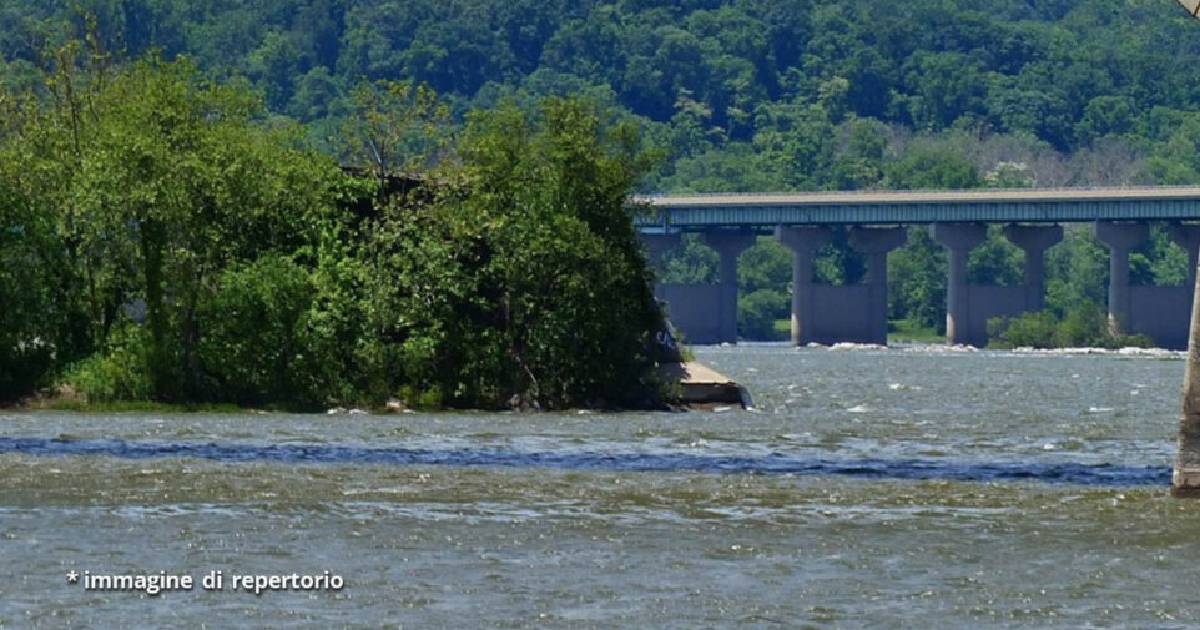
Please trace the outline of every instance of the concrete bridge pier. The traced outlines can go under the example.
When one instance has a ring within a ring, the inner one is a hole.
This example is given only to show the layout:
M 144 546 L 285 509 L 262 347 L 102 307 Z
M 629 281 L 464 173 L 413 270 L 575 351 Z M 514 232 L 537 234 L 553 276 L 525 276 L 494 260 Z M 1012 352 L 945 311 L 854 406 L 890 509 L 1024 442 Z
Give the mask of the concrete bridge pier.
M 1172 495 L 1176 497 L 1200 498 L 1200 274 L 1197 269 L 1197 249 L 1193 244 L 1188 250 L 1191 265 L 1189 273 L 1193 280 L 1192 308 L 1189 331 L 1188 356 L 1186 365 L 1177 448 L 1177 454 L 1172 477 Z M 1180 231 L 1181 236 L 1187 236 L 1193 231 Z M 1172 238 L 1176 238 L 1176 230 L 1172 229 Z M 1192 229 L 1198 226 L 1185 226 Z
M 1013 224 L 1005 227 L 1004 234 L 1009 241 L 1023 250 L 1025 254 L 1025 288 L 1026 292 L 1025 311 L 1041 311 L 1045 304 L 1045 286 L 1044 255 L 1048 249 L 1062 240 L 1063 232 L 1062 226 L 1033 226 Z
M 949 250 L 949 273 L 947 288 L 947 320 L 946 335 L 948 344 L 967 344 L 982 345 L 987 339 L 971 339 L 969 328 L 971 303 L 967 275 L 967 263 L 970 252 L 987 238 L 987 227 L 982 224 L 953 223 L 935 224 L 933 234 L 935 239 Z
M 652 268 L 656 270 L 661 270 L 665 254 L 679 247 L 683 236 L 679 233 L 641 233 L 640 237 L 647 254 L 647 259 Z
M 1108 317 L 1110 330 L 1115 334 L 1126 334 L 1131 332 L 1132 308 L 1130 281 L 1129 253 L 1149 238 L 1149 226 L 1143 223 L 1096 222 L 1095 227 L 1096 237 L 1110 249 L 1110 277 L 1108 303 Z
M 866 281 L 868 293 L 869 328 L 867 342 L 882 345 L 887 345 L 887 259 L 888 253 L 904 244 L 907 239 L 907 230 L 901 227 L 878 228 L 852 227 L 849 233 L 849 241 L 852 248 L 866 255 L 868 262 Z
M 776 238 L 793 252 L 791 339 L 792 343 L 799 346 L 815 341 L 815 301 L 813 262 L 816 252 L 831 240 L 831 229 L 824 227 L 787 227 L 779 226 L 776 231 Z
M 742 252 L 754 245 L 756 238 L 755 232 L 739 230 L 737 231 L 710 231 L 703 234 L 704 241 L 719 254 L 720 260 L 719 268 L 720 272 L 719 280 L 721 288 L 721 298 L 718 306 L 719 316 L 719 342 L 724 343 L 737 343 L 738 285 L 737 262 Z

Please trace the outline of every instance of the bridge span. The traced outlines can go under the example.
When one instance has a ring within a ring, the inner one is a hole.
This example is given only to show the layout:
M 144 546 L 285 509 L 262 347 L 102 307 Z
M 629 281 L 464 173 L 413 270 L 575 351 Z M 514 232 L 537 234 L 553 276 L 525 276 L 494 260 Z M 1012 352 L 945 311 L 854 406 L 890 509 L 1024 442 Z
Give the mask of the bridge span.
M 887 343 L 887 254 L 905 243 L 908 225 L 932 225 L 934 238 L 948 250 L 947 342 L 981 346 L 987 341 L 986 320 L 1041 309 L 1045 303 L 1044 253 L 1062 238 L 1062 223 L 1093 223 L 1097 238 L 1110 250 L 1109 324 L 1122 333 L 1146 333 L 1161 347 L 1186 348 L 1200 237 L 1200 187 L 1141 187 L 1137 188 L 1037 189 L 930 192 L 852 192 L 646 196 L 634 200 L 649 209 L 636 222 L 653 264 L 659 264 L 663 255 L 679 244 L 682 233 L 695 232 L 720 255 L 720 279 L 716 285 L 659 284 L 655 292 L 668 306 L 673 322 L 693 344 L 737 341 L 737 257 L 762 234 L 773 234 L 793 252 L 792 341 L 797 344 L 838 342 Z M 1133 286 L 1129 278 L 1129 254 L 1148 240 L 1150 222 L 1168 222 L 1171 238 L 1189 253 L 1188 284 L 1177 287 Z M 1024 285 L 1013 287 L 974 285 L 967 282 L 967 260 L 971 251 L 985 240 L 988 223 L 1005 224 L 1004 236 L 1026 253 Z M 864 283 L 836 288 L 813 282 L 813 258 L 839 225 L 848 228 L 850 246 L 868 260 Z

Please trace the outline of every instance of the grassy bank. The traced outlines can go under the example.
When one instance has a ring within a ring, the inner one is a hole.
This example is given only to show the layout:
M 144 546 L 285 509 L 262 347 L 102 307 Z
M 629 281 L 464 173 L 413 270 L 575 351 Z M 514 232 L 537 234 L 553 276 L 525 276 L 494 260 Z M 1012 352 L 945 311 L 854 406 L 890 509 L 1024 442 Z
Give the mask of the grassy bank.
M 943 334 L 939 334 L 935 328 L 922 326 L 909 320 L 894 320 L 889 322 L 889 330 L 888 339 L 889 343 L 919 343 L 938 344 L 946 342 L 946 338 Z

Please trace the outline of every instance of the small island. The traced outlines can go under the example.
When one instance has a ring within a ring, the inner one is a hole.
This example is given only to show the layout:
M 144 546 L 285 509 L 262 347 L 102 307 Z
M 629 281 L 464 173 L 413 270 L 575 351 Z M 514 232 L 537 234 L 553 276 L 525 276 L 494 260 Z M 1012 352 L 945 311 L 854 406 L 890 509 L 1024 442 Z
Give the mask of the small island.
M 0 398 L 11 401 L 48 389 L 88 403 L 143 402 L 320 410 L 335 406 L 498 409 L 665 408 L 675 394 L 656 366 L 671 361 L 653 340 L 665 326 L 632 219 L 631 193 L 657 157 L 642 149 L 637 128 L 586 98 L 546 98 L 526 109 L 511 101 L 466 114 L 460 134 L 448 133 L 446 105 L 429 89 L 413 83 L 385 81 L 360 85 L 342 133 L 341 159 L 363 166 L 348 169 L 306 140 L 301 127 L 272 118 L 248 88 L 205 78 L 189 61 L 149 57 L 114 68 L 77 41 L 56 52 L 58 63 L 26 91 L 1 99 L 6 128 L 0 136 L 0 209 L 4 216 L 4 309 L 0 314 Z

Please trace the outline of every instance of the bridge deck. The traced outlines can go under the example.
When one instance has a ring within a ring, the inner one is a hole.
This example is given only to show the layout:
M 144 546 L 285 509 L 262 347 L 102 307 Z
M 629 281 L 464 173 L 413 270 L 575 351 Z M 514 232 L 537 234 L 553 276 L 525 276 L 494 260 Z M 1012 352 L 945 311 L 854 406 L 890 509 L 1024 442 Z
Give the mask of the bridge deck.
M 639 197 L 635 201 L 646 204 L 654 210 L 653 216 L 640 218 L 637 224 L 646 231 L 663 228 L 689 230 L 723 227 L 768 227 L 778 225 L 881 225 L 965 222 L 1026 223 L 1173 220 L 1200 220 L 1200 187 L 1145 187 L 1139 188 L 1040 189 L 892 192 L 825 192 L 817 193 L 680 195 Z

